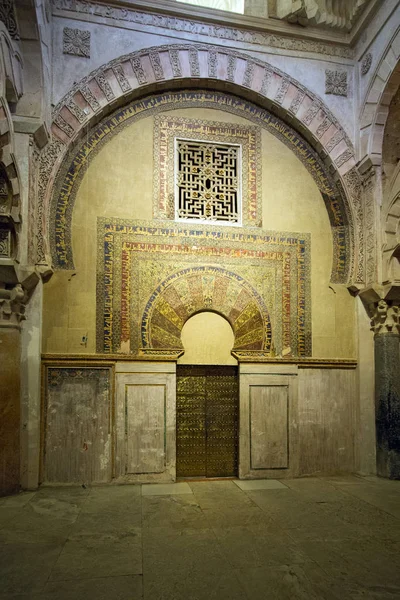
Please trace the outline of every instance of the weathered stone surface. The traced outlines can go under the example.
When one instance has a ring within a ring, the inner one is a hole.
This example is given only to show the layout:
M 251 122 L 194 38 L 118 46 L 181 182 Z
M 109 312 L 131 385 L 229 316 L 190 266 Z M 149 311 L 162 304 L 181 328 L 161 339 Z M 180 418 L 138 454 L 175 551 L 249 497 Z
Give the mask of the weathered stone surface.
M 375 336 L 375 379 L 376 413 L 377 455 L 377 474 L 394 479 L 400 479 L 400 335 L 393 333 L 382 333 Z
M 20 431 L 20 332 L 13 328 L 0 328 L 0 445 L 0 496 L 17 492 L 20 486 L 20 451 L 19 447 Z

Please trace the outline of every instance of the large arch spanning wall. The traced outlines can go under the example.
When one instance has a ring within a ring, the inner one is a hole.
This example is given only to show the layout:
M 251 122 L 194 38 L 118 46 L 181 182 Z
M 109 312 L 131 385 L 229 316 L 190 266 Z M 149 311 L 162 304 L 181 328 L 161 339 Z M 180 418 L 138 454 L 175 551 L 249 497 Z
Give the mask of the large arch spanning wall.
M 257 105 L 272 109 L 274 113 L 288 121 L 301 133 L 324 160 L 326 167 L 331 171 L 346 207 L 340 215 L 352 241 L 346 248 L 348 264 L 347 272 L 340 277 L 333 277 L 333 281 L 343 283 L 364 281 L 365 260 L 363 232 L 364 218 L 361 196 L 361 181 L 356 167 L 354 149 L 345 131 L 320 98 L 292 78 L 268 64 L 243 54 L 209 45 L 193 44 L 176 44 L 142 50 L 115 60 L 93 72 L 73 88 L 56 107 L 52 126 L 53 140 L 42 153 L 37 193 L 37 263 L 50 263 L 49 221 L 53 185 L 59 169 L 69 150 L 92 126 L 118 107 L 160 89 L 209 88 L 233 92 L 239 97 L 255 101 Z M 339 237 L 344 234 L 338 230 L 333 232 L 335 243 L 339 243 Z M 318 161 L 317 153 L 306 158 L 311 163 Z M 249 103 L 248 119 L 252 117 L 252 109 Z M 340 263 L 340 253 L 336 252 L 337 258 Z

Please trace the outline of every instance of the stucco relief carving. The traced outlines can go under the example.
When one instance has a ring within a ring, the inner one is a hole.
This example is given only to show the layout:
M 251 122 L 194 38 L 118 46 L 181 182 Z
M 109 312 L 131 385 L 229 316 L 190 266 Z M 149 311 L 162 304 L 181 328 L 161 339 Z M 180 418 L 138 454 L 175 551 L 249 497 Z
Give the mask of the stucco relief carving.
M 79 90 L 86 101 L 92 109 L 93 111 L 97 111 L 100 107 L 99 103 L 88 86 L 84 85 Z
M 67 136 L 71 138 L 74 134 L 74 130 L 72 126 L 59 114 L 54 120 L 54 124 L 67 135 Z
M 339 168 L 354 157 L 354 152 L 350 149 L 348 149 L 340 155 L 335 161 L 336 166 Z
M 90 58 L 90 31 L 76 29 L 65 27 L 63 30 L 63 53 L 81 57 Z
M 347 96 L 348 92 L 347 71 L 334 71 L 329 69 L 325 71 L 325 93 L 328 94 L 343 96 Z
M 214 50 L 210 50 L 209 54 L 208 55 L 208 67 L 209 77 L 211 78 L 215 78 L 217 77 L 218 57 L 217 52 Z
M 141 62 L 141 58 L 139 57 L 133 57 L 131 63 L 132 61 L 132 66 L 136 77 L 140 86 L 147 83 L 147 80 L 146 75 Z
M 78 119 L 79 123 L 84 123 L 86 119 L 86 115 L 85 114 L 79 106 L 71 99 L 66 103 L 66 105 L 70 112 Z
M 66 147 L 58 140 L 56 140 L 46 146 L 40 155 L 37 189 L 37 223 L 41 225 L 37 233 L 36 248 L 36 263 L 47 263 L 47 241 L 46 237 L 47 231 L 47 220 L 45 198 L 48 184 L 50 180 L 53 170 L 58 158 L 61 156 Z
M 84 0 L 53 0 L 53 5 L 56 11 L 69 12 L 75 12 L 79 14 L 91 15 L 94 19 L 98 17 L 105 17 L 110 20 L 114 20 L 118 26 L 122 21 L 140 25 L 160 28 L 171 31 L 181 32 L 222 40 L 275 48 L 280 48 L 295 52 L 307 52 L 349 58 L 353 58 L 353 50 L 339 45 L 323 43 L 319 41 L 290 38 L 274 33 L 268 33 L 261 31 L 255 31 L 222 25 L 210 24 L 198 21 L 124 8 L 120 8 L 94 2 L 88 2 Z
M 159 54 L 157 51 L 154 51 L 149 53 L 150 59 L 154 73 L 157 80 L 161 80 L 164 79 L 164 74 Z
M 375 281 L 377 276 L 377 260 L 376 256 L 377 238 L 377 234 L 375 210 L 376 201 L 374 197 L 375 183 L 376 183 L 375 170 L 372 168 L 364 175 L 362 183 L 363 187 L 365 222 L 364 221 L 365 233 L 366 257 L 366 281 L 367 283 Z
M 125 75 L 122 65 L 116 65 L 113 69 L 115 75 L 120 85 L 122 90 L 124 93 L 132 89 L 130 84 Z
M 95 78 L 97 83 L 108 101 L 112 101 L 115 97 L 114 93 L 104 73 L 98 73 Z
M 286 79 L 283 79 L 279 89 L 275 97 L 275 102 L 279 103 L 277 104 L 282 104 L 288 90 L 290 83 L 289 79 L 284 78 Z
M 191 73 L 192 78 L 193 77 L 199 77 L 200 75 L 200 68 L 199 63 L 198 52 L 195 48 L 191 48 L 190 50 L 189 48 L 189 61 Z
M 361 65 L 361 73 L 362 75 L 366 75 L 369 71 L 372 63 L 372 54 L 373 53 L 370 52 L 366 53 L 362 60 Z
M 255 66 L 255 64 L 250 62 L 247 62 L 245 72 L 244 71 L 243 84 L 244 86 L 249 88 L 252 84 Z
M 297 113 L 305 97 L 305 91 L 300 89 L 297 93 L 297 94 L 290 106 L 290 111 L 295 114 Z
M 20 38 L 18 31 L 17 25 L 14 8 L 14 0 L 2 0 L 0 3 L 0 21 L 4 23 L 11 37 L 16 40 L 19 40 Z
M 4 257 L 9 258 L 11 255 L 11 231 L 4 229 L 0 228 L 0 257 Z
M 236 63 L 236 59 L 234 55 L 228 55 L 228 63 L 227 76 L 227 80 L 233 82 L 235 79 Z
M 169 55 L 170 53 L 170 59 L 172 67 L 173 75 L 175 77 L 180 77 L 182 76 L 182 72 L 181 67 L 179 56 L 179 51 L 176 49 L 171 49 Z

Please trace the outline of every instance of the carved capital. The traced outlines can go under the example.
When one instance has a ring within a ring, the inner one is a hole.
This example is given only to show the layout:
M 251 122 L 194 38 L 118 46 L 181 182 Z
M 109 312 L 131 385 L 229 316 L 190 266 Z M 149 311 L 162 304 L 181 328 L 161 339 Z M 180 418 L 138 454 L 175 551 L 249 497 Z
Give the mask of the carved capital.
M 400 334 L 400 285 L 392 284 L 389 283 L 384 285 L 375 284 L 361 291 L 359 295 L 371 320 L 371 330 L 376 334 L 391 333 Z
M 396 333 L 400 334 L 400 308 L 398 305 L 388 302 L 385 300 L 379 300 L 378 303 L 373 304 L 370 309 L 372 314 L 371 323 L 371 329 L 375 334 L 390 333 Z
M 18 327 L 21 321 L 25 319 L 25 304 L 27 297 L 22 285 L 18 283 L 12 287 L 8 287 L 4 284 L 0 284 L 0 327 Z

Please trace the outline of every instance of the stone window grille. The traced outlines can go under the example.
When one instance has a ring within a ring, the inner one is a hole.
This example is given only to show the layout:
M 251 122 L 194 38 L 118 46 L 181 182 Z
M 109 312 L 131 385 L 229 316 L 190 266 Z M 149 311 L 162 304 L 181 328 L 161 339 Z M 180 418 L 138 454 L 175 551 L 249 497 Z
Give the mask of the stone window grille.
M 189 139 L 175 138 L 175 215 L 177 221 L 194 221 L 208 224 L 212 223 L 241 226 L 242 221 L 242 203 L 241 168 L 242 156 L 241 145 Z

